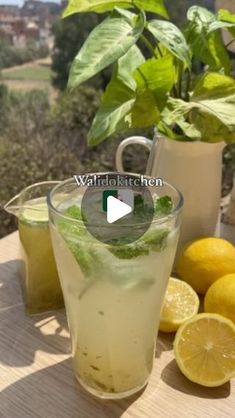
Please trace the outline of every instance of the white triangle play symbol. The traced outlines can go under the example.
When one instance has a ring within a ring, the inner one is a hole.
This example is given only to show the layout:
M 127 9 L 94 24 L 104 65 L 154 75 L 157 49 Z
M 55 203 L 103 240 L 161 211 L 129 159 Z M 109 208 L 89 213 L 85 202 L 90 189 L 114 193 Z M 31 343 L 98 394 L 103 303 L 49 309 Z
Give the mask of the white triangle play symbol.
M 128 214 L 132 213 L 132 207 L 112 196 L 109 196 L 107 200 L 107 222 L 111 224 L 122 218 Z

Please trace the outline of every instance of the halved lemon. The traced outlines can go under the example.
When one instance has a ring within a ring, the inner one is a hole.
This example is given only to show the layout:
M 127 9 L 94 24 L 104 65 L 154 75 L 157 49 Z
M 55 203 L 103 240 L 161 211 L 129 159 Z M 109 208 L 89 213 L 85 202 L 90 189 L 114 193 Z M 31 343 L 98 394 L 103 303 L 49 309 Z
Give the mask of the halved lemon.
M 197 294 L 190 285 L 183 281 L 172 277 L 170 277 L 161 313 L 160 325 L 159 330 L 165 332 L 173 332 L 177 330 L 185 321 L 193 317 L 198 313 L 199 305 L 199 299 Z
M 176 361 L 182 373 L 190 380 L 201 385 L 211 387 L 220 386 L 235 376 L 235 326 L 232 321 L 220 315 L 203 313 L 197 315 L 182 325 L 177 332 L 174 343 L 174 350 Z

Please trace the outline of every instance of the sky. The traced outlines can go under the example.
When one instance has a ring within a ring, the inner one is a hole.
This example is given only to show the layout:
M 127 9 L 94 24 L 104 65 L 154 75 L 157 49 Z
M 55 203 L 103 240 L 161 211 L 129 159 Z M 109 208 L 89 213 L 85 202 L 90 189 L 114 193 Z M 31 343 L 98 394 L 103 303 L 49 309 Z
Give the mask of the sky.
M 8 5 L 14 4 L 12 5 L 17 5 L 21 6 L 24 2 L 24 0 L 0 0 L 0 5 L 3 5 L 8 4 L 6 5 L 10 4 Z M 60 3 L 60 0 L 48 0 L 56 3 Z M 47 1 L 45 0 L 39 0 L 42 1 Z

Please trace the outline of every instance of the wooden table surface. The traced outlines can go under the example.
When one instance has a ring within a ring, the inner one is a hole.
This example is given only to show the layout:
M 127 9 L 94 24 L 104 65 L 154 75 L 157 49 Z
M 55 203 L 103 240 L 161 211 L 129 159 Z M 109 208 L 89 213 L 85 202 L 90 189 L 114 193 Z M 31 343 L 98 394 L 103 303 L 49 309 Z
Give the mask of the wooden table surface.
M 226 384 L 219 388 L 204 388 L 190 382 L 180 373 L 175 362 L 172 351 L 172 336 L 161 334 L 158 339 L 156 356 L 153 373 L 149 385 L 139 394 L 121 401 L 102 401 L 95 398 L 86 393 L 75 380 L 71 366 L 69 333 L 67 327 L 64 310 L 33 317 L 25 317 L 17 273 L 19 263 L 18 244 L 18 236 L 16 232 L 0 241 L 0 390 L 0 418 L 115 418 L 183 418 L 229 418 L 235 415 L 235 381 Z

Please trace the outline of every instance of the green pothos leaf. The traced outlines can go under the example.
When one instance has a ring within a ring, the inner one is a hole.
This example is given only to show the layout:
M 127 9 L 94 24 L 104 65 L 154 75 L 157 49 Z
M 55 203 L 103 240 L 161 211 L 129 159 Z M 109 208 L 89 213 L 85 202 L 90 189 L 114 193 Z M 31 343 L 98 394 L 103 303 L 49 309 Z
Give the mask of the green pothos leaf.
M 187 103 L 180 99 L 169 98 L 167 108 L 163 113 L 162 118 L 164 125 L 179 127 L 187 137 L 194 140 L 198 139 L 207 142 L 216 142 L 225 141 L 231 144 L 235 139 L 235 116 L 234 112 L 235 102 L 235 82 L 232 78 L 216 73 L 207 73 L 201 77 L 192 93 L 190 102 Z
M 229 56 L 223 43 L 221 33 L 217 30 L 222 28 L 221 22 L 218 22 L 215 15 L 205 8 L 197 6 L 192 6 L 187 12 L 188 24 L 186 25 L 185 32 L 186 40 L 190 46 L 193 56 L 203 63 L 208 65 L 211 70 L 222 70 L 229 75 L 231 71 L 231 64 Z
M 85 81 L 89 79 L 111 64 L 116 62 L 121 57 L 134 45 L 139 38 L 145 26 L 145 16 L 142 12 L 137 16 L 135 16 L 132 23 L 128 22 L 126 17 L 114 15 L 107 18 L 92 31 L 75 58 L 71 67 L 68 85 L 73 88 L 78 86 Z
M 127 8 L 132 8 L 136 6 L 140 9 L 150 12 L 156 13 L 166 18 L 168 17 L 166 9 L 164 5 L 164 0 L 134 0 L 136 1 L 130 0 L 116 1 L 110 0 L 69 0 L 69 3 L 63 13 L 63 17 L 66 17 L 76 13 L 93 12 L 102 13 L 107 12 L 112 10 L 116 7 Z

